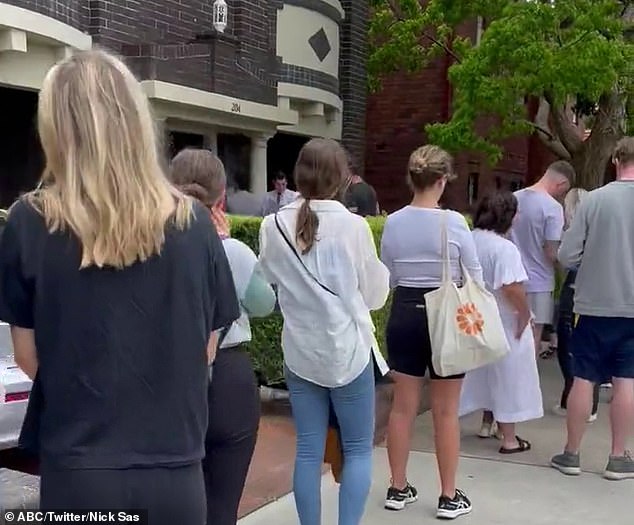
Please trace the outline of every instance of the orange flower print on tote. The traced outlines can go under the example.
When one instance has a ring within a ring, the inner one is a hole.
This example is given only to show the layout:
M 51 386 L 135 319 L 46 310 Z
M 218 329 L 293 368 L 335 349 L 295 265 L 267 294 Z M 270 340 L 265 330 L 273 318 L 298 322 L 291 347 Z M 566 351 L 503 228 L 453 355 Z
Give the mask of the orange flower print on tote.
M 480 334 L 483 332 L 484 320 L 474 303 L 467 303 L 460 306 L 457 311 L 456 320 L 460 331 L 467 335 L 475 336 Z

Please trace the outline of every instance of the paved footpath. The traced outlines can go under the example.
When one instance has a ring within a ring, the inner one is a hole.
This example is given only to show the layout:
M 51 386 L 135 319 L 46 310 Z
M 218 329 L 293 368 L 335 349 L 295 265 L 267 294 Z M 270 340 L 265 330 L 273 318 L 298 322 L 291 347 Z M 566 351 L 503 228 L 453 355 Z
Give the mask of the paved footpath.
M 550 456 L 562 448 L 564 420 L 550 414 L 550 408 L 556 404 L 561 384 L 555 360 L 540 363 L 546 415 L 542 420 L 518 426 L 518 433 L 533 443 L 531 452 L 508 457 L 498 455 L 499 441 L 479 439 L 473 436 L 479 427 L 479 416 L 469 417 L 462 420 L 463 436 L 459 483 L 474 502 L 474 513 L 455 522 L 470 525 L 573 525 L 604 522 L 615 525 L 627 525 L 634 523 L 630 503 L 634 495 L 634 481 L 608 482 L 599 475 L 605 466 L 609 450 L 608 403 L 601 403 L 599 420 L 590 426 L 582 451 L 583 475 L 576 478 L 565 477 L 547 466 Z M 389 474 L 385 449 L 375 449 L 373 484 L 363 524 L 368 525 L 437 523 L 434 516 L 438 488 L 430 416 L 427 412 L 418 419 L 409 470 L 411 482 L 419 488 L 420 500 L 401 512 L 385 511 L 382 506 Z M 240 520 L 239 525 L 297 525 L 293 496 L 291 494 Z M 329 474 L 323 477 L 322 496 L 324 512 L 323 525 L 336 525 L 338 488 Z

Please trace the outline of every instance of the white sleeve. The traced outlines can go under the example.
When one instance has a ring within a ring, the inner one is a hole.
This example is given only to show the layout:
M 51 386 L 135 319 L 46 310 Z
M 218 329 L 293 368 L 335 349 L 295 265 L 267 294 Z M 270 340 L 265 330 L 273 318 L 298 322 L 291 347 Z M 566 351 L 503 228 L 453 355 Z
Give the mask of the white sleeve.
M 358 251 L 358 265 L 357 267 L 360 291 L 369 310 L 378 310 L 384 306 L 389 294 L 390 288 L 390 273 L 388 269 L 379 259 L 370 227 L 366 220 L 359 220 Z
M 523 283 L 529 280 L 521 259 L 521 255 L 516 246 L 511 243 L 504 243 L 499 252 L 495 255 L 493 267 L 493 289 L 498 290 L 504 286 L 516 283 Z
M 254 252 L 245 244 L 235 239 L 226 239 L 223 243 L 225 250 L 234 279 L 237 294 L 240 301 L 244 300 L 246 290 L 257 263 L 257 258 Z
M 484 285 L 482 268 L 478 257 L 474 239 L 472 234 L 464 217 L 456 212 L 457 219 L 455 230 L 460 248 L 460 256 L 464 265 L 472 279 L 481 284 Z
M 260 250 L 257 264 L 254 270 L 270 284 L 277 284 L 272 274 L 269 269 L 268 264 L 270 255 L 269 254 L 270 247 L 268 241 L 268 235 L 272 217 L 270 216 L 263 219 L 261 223 L 259 235 L 259 246 Z

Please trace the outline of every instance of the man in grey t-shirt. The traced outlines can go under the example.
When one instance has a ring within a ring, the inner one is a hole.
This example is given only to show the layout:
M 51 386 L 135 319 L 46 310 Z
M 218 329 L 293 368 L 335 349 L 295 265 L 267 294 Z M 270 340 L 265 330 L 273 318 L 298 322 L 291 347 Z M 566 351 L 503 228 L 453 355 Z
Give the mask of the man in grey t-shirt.
M 551 465 L 566 474 L 575 475 L 581 473 L 579 451 L 592 401 L 593 386 L 608 377 L 612 378 L 613 396 L 611 407 L 612 450 L 604 475 L 608 480 L 634 479 L 634 460 L 626 451 L 634 419 L 634 137 L 626 137 L 617 144 L 613 157 L 617 175 L 616 181 L 591 192 L 580 204 L 570 227 L 564 235 L 558 258 L 564 267 L 578 269 L 575 285 L 574 311 L 579 317 L 571 341 L 574 382 L 568 401 L 567 420 L 568 438 L 564 453 L 551 458 Z
M 553 293 L 555 286 L 555 271 L 557 259 L 557 252 L 564 225 L 563 206 L 557 201 L 564 197 L 571 187 L 575 178 L 574 168 L 567 161 L 557 161 L 550 165 L 541 179 L 534 185 L 516 192 L 515 195 L 518 201 L 518 214 L 511 232 L 511 238 L 518 248 L 529 279 L 525 286 L 534 317 L 534 331 L 536 351 L 539 355 L 543 329 L 544 325 L 552 323 L 554 306 Z

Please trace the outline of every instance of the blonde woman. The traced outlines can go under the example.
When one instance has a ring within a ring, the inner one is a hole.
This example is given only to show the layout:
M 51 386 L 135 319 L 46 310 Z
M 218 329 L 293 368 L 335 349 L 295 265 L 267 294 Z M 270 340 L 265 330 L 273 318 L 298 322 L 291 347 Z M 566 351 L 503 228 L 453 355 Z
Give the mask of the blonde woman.
M 208 364 L 215 352 L 216 332 L 239 317 L 238 303 L 225 253 L 206 209 L 173 188 L 162 171 L 152 116 L 140 85 L 122 62 L 105 52 L 93 51 L 78 53 L 53 67 L 45 78 L 39 99 L 38 126 L 46 161 L 43 188 L 23 197 L 11 209 L 0 249 L 0 318 L 11 325 L 16 363 L 35 381 L 21 440 L 41 457 L 41 509 L 147 509 L 152 525 L 172 524 L 199 525 L 206 519 L 202 461 L 207 423 Z
M 572 364 L 572 357 L 570 349 L 570 342 L 575 323 L 573 310 L 574 296 L 574 285 L 577 273 L 577 269 L 568 269 L 565 278 L 560 294 L 557 330 L 558 342 L 557 356 L 564 382 L 564 386 L 559 403 L 553 408 L 553 412 L 557 415 L 565 417 L 567 412 L 567 401 L 574 379 Z M 574 188 L 569 191 L 564 200 L 564 206 L 565 230 L 567 230 L 572 222 L 578 205 L 586 196 L 588 192 L 581 188 Z M 596 383 L 594 387 L 592 411 L 588 421 L 593 423 L 597 418 L 600 390 L 600 385 Z
M 455 486 L 460 447 L 460 434 L 458 411 L 463 376 L 440 377 L 432 367 L 432 352 L 424 297 L 425 293 L 437 289 L 442 283 L 441 227 L 444 221 L 447 227 L 453 281 L 461 283 L 460 259 L 475 280 L 482 282 L 482 272 L 471 233 L 463 216 L 458 213 L 440 209 L 439 202 L 447 183 L 453 176 L 453 159 L 447 152 L 435 146 L 428 145 L 413 151 L 408 164 L 408 181 L 414 193 L 411 204 L 387 217 L 382 237 L 381 258 L 390 271 L 394 297 L 387 327 L 387 340 L 388 360 L 395 381 L 393 403 L 388 426 L 387 448 L 392 478 L 385 502 L 385 509 L 400 510 L 418 499 L 417 489 L 407 479 L 407 464 L 414 421 L 418 413 L 424 375 L 429 372 L 431 379 L 431 407 L 434 425 L 436 454 L 441 484 L 441 493 L 438 501 L 437 516 L 443 519 L 453 519 L 470 512 L 472 505 L 465 493 Z

